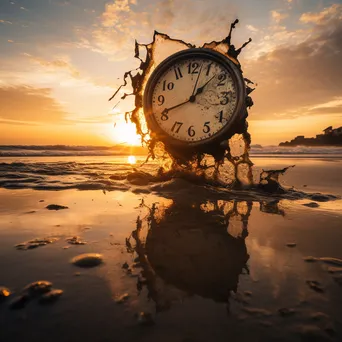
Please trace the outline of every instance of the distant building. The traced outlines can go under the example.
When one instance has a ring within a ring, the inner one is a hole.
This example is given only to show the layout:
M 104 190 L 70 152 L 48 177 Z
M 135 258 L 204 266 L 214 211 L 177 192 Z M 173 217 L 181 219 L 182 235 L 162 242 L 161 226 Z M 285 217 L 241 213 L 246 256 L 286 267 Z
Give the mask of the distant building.
M 342 146 L 342 126 L 334 129 L 330 126 L 323 130 L 324 134 L 319 134 L 314 138 L 306 138 L 302 135 L 296 137 L 289 142 L 288 141 L 280 143 L 279 146 Z
M 327 135 L 331 134 L 333 129 L 332 126 L 331 126 L 327 127 L 327 128 L 323 130 L 324 134 Z
M 341 136 L 342 134 L 342 126 L 338 128 L 332 130 L 332 134 L 335 136 Z

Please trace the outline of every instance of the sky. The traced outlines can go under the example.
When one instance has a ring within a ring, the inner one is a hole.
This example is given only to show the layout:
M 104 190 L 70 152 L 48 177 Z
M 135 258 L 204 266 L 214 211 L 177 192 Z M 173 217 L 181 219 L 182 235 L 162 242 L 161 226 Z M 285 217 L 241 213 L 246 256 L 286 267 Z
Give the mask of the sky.
M 312 0 L 114 0 L 0 0 L 0 144 L 29 144 L 108 145 L 119 143 L 138 143 L 134 126 L 125 124 L 122 113 L 130 108 L 129 100 L 113 109 L 114 103 L 107 101 L 120 84 L 124 72 L 138 66 L 138 61 L 134 59 L 134 40 L 149 44 L 155 30 L 200 46 L 205 42 L 222 39 L 227 35 L 230 24 L 236 17 L 240 21 L 233 35 L 233 44 L 238 47 L 250 37 L 254 40 L 239 56 L 245 76 L 258 84 L 253 96 L 254 104 L 249 115 L 249 129 L 254 144 L 274 145 L 299 135 L 314 136 L 328 126 L 342 126 L 342 1 Z

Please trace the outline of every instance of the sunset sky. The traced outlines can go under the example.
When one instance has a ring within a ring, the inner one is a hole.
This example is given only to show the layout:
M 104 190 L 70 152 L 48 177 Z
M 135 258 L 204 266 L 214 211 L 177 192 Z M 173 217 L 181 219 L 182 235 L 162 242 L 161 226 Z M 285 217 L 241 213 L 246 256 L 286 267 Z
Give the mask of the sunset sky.
M 241 19 L 233 36 L 234 45 L 239 46 L 250 37 L 254 40 L 243 52 L 240 58 L 244 71 L 244 75 L 259 84 L 253 95 L 255 106 L 250 110 L 249 122 L 253 143 L 266 145 L 275 144 L 301 134 L 312 137 L 328 126 L 342 126 L 342 1 L 312 0 L 120 0 L 113 1 L 94 0 L 0 0 L 0 144 L 45 144 L 110 145 L 116 143 L 137 143 L 133 126 L 126 126 L 120 113 L 129 109 L 129 103 L 120 105 L 113 111 L 113 103 L 107 101 L 120 84 L 123 72 L 139 65 L 134 59 L 134 38 L 143 43 L 151 42 L 154 29 L 201 46 L 205 41 L 220 40 L 226 36 L 231 22 L 236 18 Z

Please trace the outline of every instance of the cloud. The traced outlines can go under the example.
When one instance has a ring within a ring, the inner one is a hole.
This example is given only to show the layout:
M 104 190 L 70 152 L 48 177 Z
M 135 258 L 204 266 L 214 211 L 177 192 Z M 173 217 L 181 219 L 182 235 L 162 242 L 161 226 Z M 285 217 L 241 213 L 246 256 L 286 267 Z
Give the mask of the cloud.
M 91 32 L 80 32 L 80 46 L 108 55 L 112 60 L 118 60 L 126 58 L 132 54 L 132 49 L 135 38 L 140 42 L 150 42 L 154 30 L 165 32 L 174 37 L 183 39 L 185 31 L 187 38 L 196 43 L 201 44 L 206 41 L 214 38 L 223 38 L 229 30 L 230 22 L 236 18 L 236 8 L 231 4 L 225 2 L 219 3 L 214 6 L 208 2 L 201 2 L 200 7 L 197 0 L 160 0 L 153 3 L 149 0 L 141 0 L 137 4 L 131 0 L 117 0 L 117 1 L 107 4 L 104 11 L 100 17 L 98 22 L 91 27 Z M 221 23 L 217 26 L 215 23 Z
M 0 119 L 3 121 L 37 122 L 57 122 L 63 120 L 67 113 L 62 109 L 61 105 L 54 100 L 50 95 L 51 90 L 46 88 L 35 88 L 27 86 L 18 86 L 14 87 L 0 87 Z
M 288 44 L 277 47 L 256 60 L 247 62 L 245 66 L 245 74 L 259 85 L 253 96 L 255 103 L 253 111 L 254 119 L 274 119 L 286 117 L 295 117 L 312 114 L 311 108 L 316 106 L 315 113 L 320 114 L 328 113 L 327 109 L 316 107 L 322 104 L 332 101 L 341 95 L 342 83 L 342 70 L 341 66 L 342 54 L 342 22 L 339 18 L 342 12 L 342 5 L 337 8 L 334 4 L 331 9 L 325 9 L 322 15 L 317 14 L 316 17 L 320 17 L 318 24 L 312 27 L 310 36 L 302 42 L 297 44 Z M 337 113 L 332 108 L 338 105 L 332 106 L 329 113 Z M 325 25 L 321 25 L 322 20 L 326 21 Z
M 333 17 L 334 17 L 340 20 L 342 19 L 342 14 L 341 10 L 342 6 L 341 4 L 334 4 L 331 6 L 326 8 L 320 12 L 314 13 L 311 12 L 303 13 L 300 18 L 300 21 L 304 23 L 313 23 L 317 25 L 326 25 L 327 22 Z
M 271 16 L 273 20 L 274 21 L 278 24 L 286 18 L 288 17 L 288 14 L 284 13 L 280 13 L 279 11 L 273 10 L 271 12 Z
M 252 25 L 246 25 L 246 28 L 253 33 L 260 31 L 259 30 L 259 29 Z
M 29 57 L 31 61 L 38 64 L 51 70 L 59 69 L 63 69 L 68 70 L 73 77 L 78 78 L 80 75 L 79 71 L 71 65 L 71 63 L 66 59 L 58 58 L 50 61 L 42 58 L 32 56 L 32 55 L 25 53 L 23 54 L 28 57 Z

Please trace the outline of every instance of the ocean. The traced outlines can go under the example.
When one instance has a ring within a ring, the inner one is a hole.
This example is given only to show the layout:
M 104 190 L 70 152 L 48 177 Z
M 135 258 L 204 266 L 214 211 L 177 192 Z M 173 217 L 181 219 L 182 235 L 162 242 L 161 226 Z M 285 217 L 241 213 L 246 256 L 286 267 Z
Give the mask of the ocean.
M 287 149 L 275 147 L 252 148 L 253 175 L 256 185 L 263 170 L 281 169 L 294 165 L 278 178 L 285 191 L 281 193 L 270 193 L 257 187 L 236 189 L 204 183 L 183 173 L 164 179 L 153 177 L 160 165 L 154 160 L 142 165 L 147 156 L 129 151 L 87 147 L 0 147 L 0 153 L 0 341 L 122 341 L 171 342 L 200 341 L 340 341 L 342 337 L 342 151 L 338 148 L 299 148 Z

